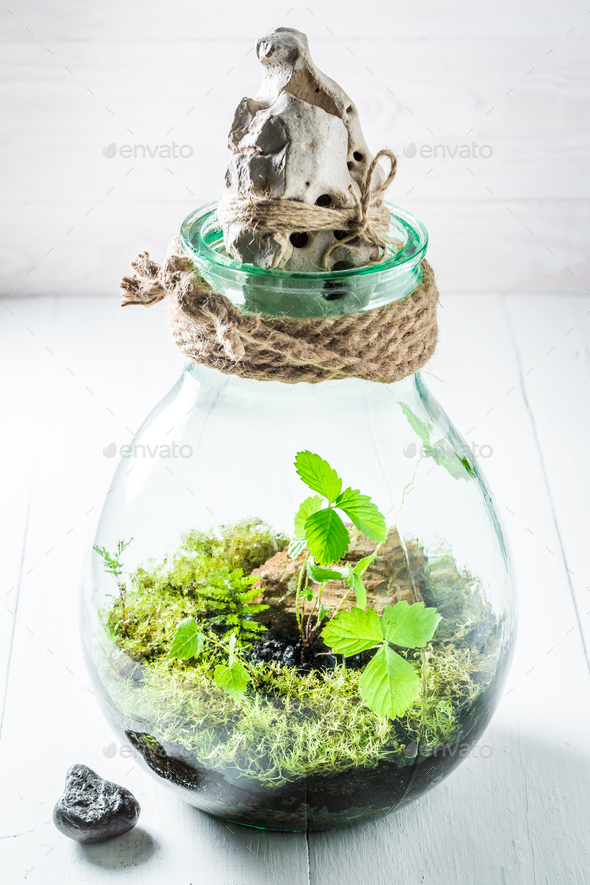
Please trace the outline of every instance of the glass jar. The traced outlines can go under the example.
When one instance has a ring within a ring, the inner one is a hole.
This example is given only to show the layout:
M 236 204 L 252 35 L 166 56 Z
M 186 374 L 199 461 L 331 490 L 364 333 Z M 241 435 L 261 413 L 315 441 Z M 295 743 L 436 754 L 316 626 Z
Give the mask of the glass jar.
M 145 420 L 130 446 L 125 448 L 100 519 L 84 589 L 82 613 L 85 652 L 100 702 L 123 742 L 131 743 L 147 768 L 196 807 L 231 821 L 262 828 L 299 831 L 348 826 L 399 809 L 441 780 L 469 753 L 489 721 L 511 656 L 515 633 L 514 595 L 509 556 L 499 519 L 470 449 L 416 374 L 388 385 L 356 379 L 296 384 L 249 380 L 188 362 L 177 384 Z M 371 310 L 411 294 L 420 283 L 428 238 L 424 227 L 405 211 L 390 205 L 392 247 L 379 265 L 326 273 L 294 274 L 241 265 L 225 255 L 213 205 L 189 216 L 181 231 L 182 247 L 210 284 L 242 309 L 271 315 L 322 316 Z M 351 487 L 369 496 L 385 519 L 383 539 L 378 543 L 342 514 L 350 550 L 329 566 L 344 577 L 322 581 L 314 570 L 327 564 L 309 559 L 305 543 L 297 545 L 294 517 L 309 492 L 293 465 L 301 452 L 317 454 Z M 366 700 L 362 678 L 381 646 L 345 653 L 325 639 L 324 629 L 346 613 L 365 611 L 351 573 L 363 558 L 366 605 L 384 625 L 388 609 L 421 617 L 436 609 L 434 632 L 416 642 L 389 641 L 387 654 L 403 660 L 416 690 L 387 715 Z M 232 661 L 241 675 L 231 683 Z

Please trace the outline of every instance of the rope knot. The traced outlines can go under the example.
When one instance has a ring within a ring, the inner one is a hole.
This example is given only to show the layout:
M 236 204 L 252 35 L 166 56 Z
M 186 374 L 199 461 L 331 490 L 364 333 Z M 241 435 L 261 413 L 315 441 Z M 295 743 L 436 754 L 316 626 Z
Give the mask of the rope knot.
M 387 236 L 389 225 L 389 214 L 386 208 L 380 204 L 383 195 L 392 183 L 396 173 L 397 159 L 390 149 L 382 149 L 375 156 L 360 187 L 360 198 L 351 184 L 350 189 L 355 203 L 353 207 L 339 208 L 320 206 L 295 200 L 250 194 L 227 194 L 220 200 L 217 213 L 219 222 L 224 226 L 238 223 L 261 234 L 272 234 L 286 246 L 288 234 L 328 230 L 348 230 L 347 235 L 329 247 L 324 256 L 324 270 L 330 270 L 329 257 L 335 249 L 360 236 L 378 249 L 372 263 L 381 261 L 391 240 Z M 381 158 L 387 158 L 390 162 L 390 170 L 384 181 L 377 187 L 373 187 L 374 176 Z M 279 263 L 283 253 L 281 249 L 276 255 L 274 267 Z
M 134 277 L 128 276 L 123 277 L 120 284 L 122 306 L 138 304 L 147 307 L 161 300 L 166 294 L 159 281 L 160 266 L 149 258 L 149 252 L 141 252 L 131 263 L 136 273 Z

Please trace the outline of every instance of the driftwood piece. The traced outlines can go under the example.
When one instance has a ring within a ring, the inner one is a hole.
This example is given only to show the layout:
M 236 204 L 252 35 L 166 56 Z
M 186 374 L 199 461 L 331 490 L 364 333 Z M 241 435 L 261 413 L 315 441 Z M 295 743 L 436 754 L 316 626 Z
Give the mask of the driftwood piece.
M 364 573 L 363 579 L 367 592 L 367 605 L 381 614 L 387 605 L 405 600 L 410 604 L 422 600 L 421 591 L 425 583 L 425 559 L 421 549 L 412 543 L 406 543 L 407 558 L 396 529 L 391 527 L 386 540 L 381 546 L 374 562 Z M 256 601 L 270 605 L 269 609 L 261 614 L 260 619 L 271 626 L 277 632 L 292 625 L 292 619 L 295 612 L 295 595 L 300 572 L 307 552 L 302 552 L 296 560 L 290 558 L 286 548 L 251 573 L 260 577 L 254 587 L 259 587 L 261 592 Z M 374 552 L 377 545 L 361 533 L 340 563 L 355 563 Z M 329 581 L 323 590 L 322 601 L 333 610 L 337 608 L 349 588 L 345 581 Z M 342 606 L 342 610 L 349 610 L 356 602 L 352 592 Z M 317 585 L 310 580 L 310 586 L 316 591 Z
M 361 190 L 373 157 L 364 139 L 356 106 L 342 88 L 318 69 L 311 58 L 306 35 L 294 29 L 277 28 L 258 41 L 257 54 L 266 71 L 257 98 L 244 98 L 237 108 L 229 136 L 229 145 L 232 155 L 225 177 L 226 192 L 256 197 L 271 196 L 336 208 L 353 208 L 361 196 Z M 231 255 L 246 263 L 303 272 L 324 270 L 324 257 L 343 235 L 341 231 L 323 230 L 307 233 L 261 233 L 239 222 L 224 226 L 225 245 Z M 377 257 L 378 251 L 373 244 L 357 237 L 329 252 L 329 270 L 366 265 Z M 375 187 L 384 181 L 383 171 L 378 167 L 374 177 Z

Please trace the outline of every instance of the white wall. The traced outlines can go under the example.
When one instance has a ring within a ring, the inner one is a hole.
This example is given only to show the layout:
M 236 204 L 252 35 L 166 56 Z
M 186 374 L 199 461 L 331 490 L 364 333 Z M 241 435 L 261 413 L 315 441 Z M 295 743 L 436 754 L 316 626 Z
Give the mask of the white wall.
M 306 31 L 316 62 L 348 91 L 358 105 L 372 151 L 386 145 L 401 153 L 398 174 L 389 197 L 413 211 L 426 223 L 431 235 L 430 257 L 445 292 L 585 293 L 590 287 L 587 244 L 590 225 L 589 95 L 590 15 L 582 0 L 524 0 L 489 2 L 425 0 L 398 4 L 371 0 L 310 0 L 310 7 L 273 0 L 212 2 L 111 0 L 90 4 L 66 0 L 9 2 L 2 12 L 0 184 L 0 297 L 52 294 L 117 296 L 118 281 L 137 251 L 147 249 L 158 259 L 186 215 L 197 206 L 218 196 L 227 155 L 226 134 L 236 105 L 243 95 L 255 95 L 262 73 L 253 48 L 257 37 L 282 24 Z M 192 146 L 191 159 L 106 159 L 102 149 L 109 144 L 172 144 Z M 404 147 L 490 145 L 492 157 L 482 158 L 403 156 Z

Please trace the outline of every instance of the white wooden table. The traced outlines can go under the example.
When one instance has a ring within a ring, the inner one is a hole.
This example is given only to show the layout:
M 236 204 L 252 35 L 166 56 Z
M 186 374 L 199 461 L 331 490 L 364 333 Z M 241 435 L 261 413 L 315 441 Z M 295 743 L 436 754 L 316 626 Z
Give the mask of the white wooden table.
M 91 695 L 78 639 L 77 598 L 82 564 L 114 465 L 102 452 L 109 442 L 125 443 L 154 402 L 170 388 L 183 364 L 168 335 L 161 305 L 148 311 L 120 311 L 116 298 L 6 300 L 0 307 L 2 400 L 2 557 L 0 629 L 1 777 L 2 784 L 0 858 L 3 882 L 72 883 L 126 882 L 222 885 L 391 882 L 406 885 L 493 885 L 590 881 L 588 825 L 590 821 L 590 680 L 587 651 L 590 634 L 590 575 L 586 554 L 590 507 L 590 473 L 587 459 L 590 333 L 590 297 L 447 296 L 443 298 L 441 344 L 424 378 L 471 443 L 494 449 L 483 465 L 512 543 L 520 595 L 521 621 L 517 652 L 502 703 L 479 745 L 485 752 L 469 759 L 447 781 L 407 809 L 375 824 L 333 833 L 298 835 L 264 833 L 223 823 L 182 803 L 144 773 L 125 749 L 111 756 L 114 737 Z M 60 835 L 51 824 L 52 807 L 61 792 L 66 768 L 79 761 L 133 790 L 143 808 L 139 826 L 129 834 L 103 846 L 83 848 Z

